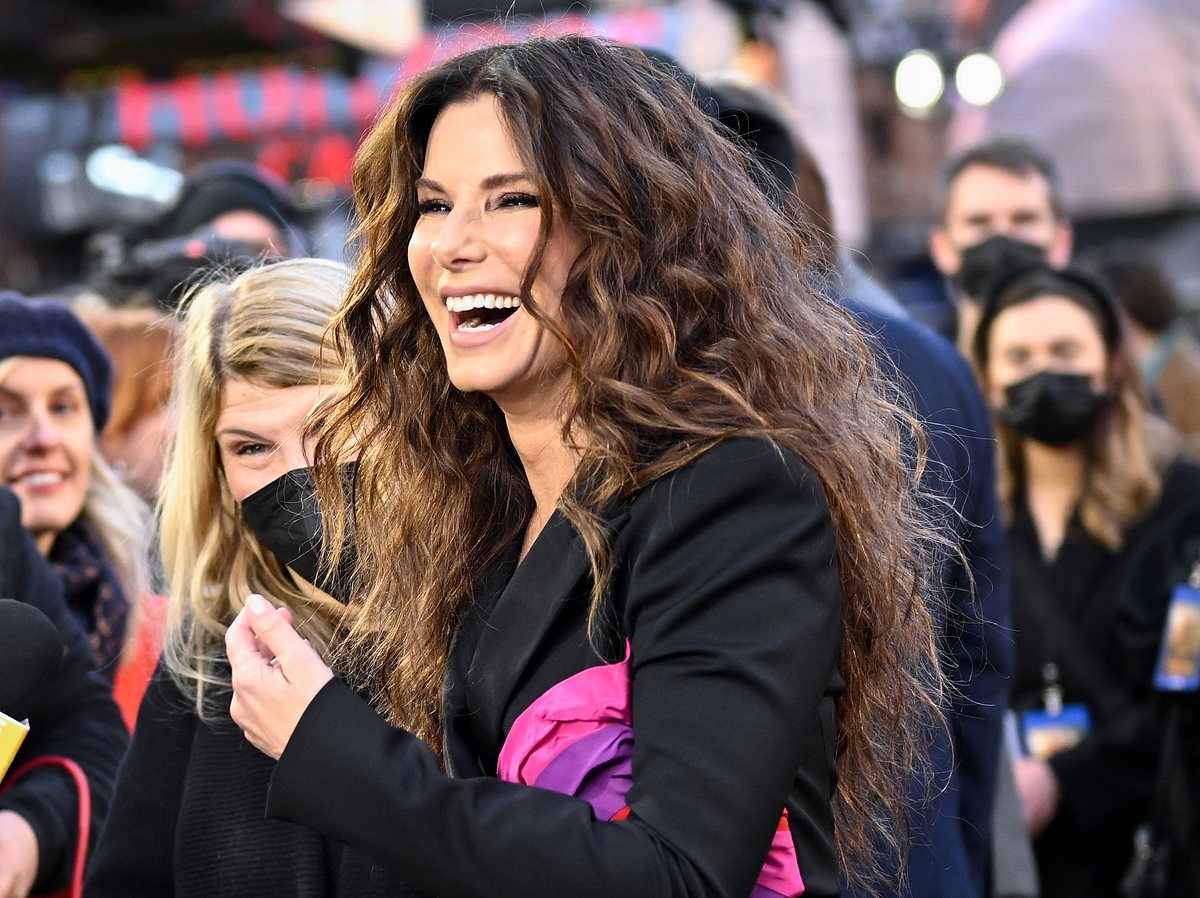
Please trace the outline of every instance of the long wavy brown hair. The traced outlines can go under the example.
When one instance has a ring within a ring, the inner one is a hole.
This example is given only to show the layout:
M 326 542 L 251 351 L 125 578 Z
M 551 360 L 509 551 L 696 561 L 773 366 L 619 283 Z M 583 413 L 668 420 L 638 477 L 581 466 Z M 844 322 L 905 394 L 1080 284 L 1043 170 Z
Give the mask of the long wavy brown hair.
M 334 325 L 335 338 L 353 368 L 348 398 L 322 434 L 316 453 L 321 502 L 332 534 L 353 526 L 366 593 L 346 647 L 362 670 L 383 671 L 378 700 L 392 719 L 441 749 L 442 687 L 450 640 L 482 571 L 523 533 L 534 503 L 498 407 L 486 395 L 458 392 L 448 380 L 445 360 L 410 273 L 406 247 L 418 216 L 415 183 L 422 173 L 426 143 L 438 114 L 452 103 L 493 95 L 539 193 L 541 235 L 522 284 L 522 306 L 565 346 L 571 375 L 561 433 L 582 459 L 558 506 L 583 538 L 593 569 L 593 622 L 603 597 L 609 549 L 598 512 L 737 434 L 764 437 L 800 456 L 820 477 L 833 516 L 844 595 L 845 636 L 839 663 L 847 687 L 838 709 L 836 836 L 847 874 L 866 877 L 898 842 L 898 826 L 931 727 L 939 722 L 940 676 L 923 580 L 936 538 L 918 508 L 911 452 L 922 438 L 871 361 L 870 349 L 848 315 L 809 284 L 810 241 L 802 223 L 774 211 L 750 179 L 747 157 L 716 128 L 681 87 L 637 50 L 587 38 L 563 37 L 479 50 L 450 61 L 409 82 L 363 143 L 354 168 L 361 254 L 347 300 Z M 557 320 L 549 320 L 529 294 L 550 232 L 560 219 L 582 236 L 585 246 L 570 272 Z M 358 452 L 360 458 L 349 509 L 336 460 Z

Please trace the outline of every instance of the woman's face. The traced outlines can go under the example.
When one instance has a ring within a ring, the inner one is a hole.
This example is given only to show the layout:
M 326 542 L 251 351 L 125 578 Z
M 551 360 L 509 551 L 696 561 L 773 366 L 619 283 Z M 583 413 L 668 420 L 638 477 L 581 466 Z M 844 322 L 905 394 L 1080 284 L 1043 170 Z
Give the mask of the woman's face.
M 541 217 L 535 186 L 507 132 L 494 97 L 487 95 L 447 106 L 435 121 L 427 146 L 424 170 L 416 188 L 420 216 L 409 242 L 408 259 L 416 286 L 442 343 L 451 382 L 461 391 L 485 391 L 507 412 L 543 410 L 559 396 L 566 377 L 566 355 L 561 345 L 519 304 L 520 282 L 537 241 Z M 556 220 L 532 292 L 534 300 L 551 318 L 558 316 L 563 288 L 583 242 L 571 228 Z
M 995 317 L 988 336 L 988 361 L 986 376 L 990 401 L 996 408 L 1005 405 L 1005 388 L 1043 371 L 1090 376 L 1093 391 L 1102 392 L 1108 388 L 1109 372 L 1108 356 L 1102 336 L 1092 315 L 1077 303 L 1060 296 L 1047 296 L 1007 308 Z
M 220 411 L 215 431 L 218 454 L 231 495 L 239 502 L 288 472 L 311 464 L 311 446 L 305 438 L 306 420 L 313 409 L 340 392 L 340 388 L 314 385 L 280 388 L 259 385 L 246 380 L 232 379 L 223 386 Z
M 33 535 L 42 553 L 48 553 L 57 535 L 74 522 L 82 512 L 86 498 L 95 443 L 93 421 L 84 384 L 75 369 L 60 360 L 33 357 L 16 359 L 0 386 L 0 467 L 6 484 L 20 497 L 22 508 L 22 523 Z

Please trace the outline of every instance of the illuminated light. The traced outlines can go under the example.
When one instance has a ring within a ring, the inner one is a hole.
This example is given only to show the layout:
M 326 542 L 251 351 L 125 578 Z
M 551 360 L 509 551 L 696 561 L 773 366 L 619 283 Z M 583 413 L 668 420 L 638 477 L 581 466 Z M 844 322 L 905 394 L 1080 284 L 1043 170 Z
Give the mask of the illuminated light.
M 965 57 L 956 68 L 955 77 L 955 86 L 958 93 L 966 103 L 976 106 L 986 106 L 993 102 L 1003 90 L 1004 86 L 1003 74 L 997 62 L 986 53 L 974 53 Z
M 110 193 L 146 199 L 162 205 L 170 202 L 177 194 L 184 178 L 179 172 L 139 157 L 129 147 L 114 144 L 97 148 L 87 158 L 85 169 L 89 181 L 98 188 Z
M 894 87 L 897 98 L 904 109 L 920 113 L 926 112 L 934 107 L 942 97 L 945 87 L 945 80 L 939 60 L 927 50 L 914 50 L 904 56 L 896 67 L 894 82 Z

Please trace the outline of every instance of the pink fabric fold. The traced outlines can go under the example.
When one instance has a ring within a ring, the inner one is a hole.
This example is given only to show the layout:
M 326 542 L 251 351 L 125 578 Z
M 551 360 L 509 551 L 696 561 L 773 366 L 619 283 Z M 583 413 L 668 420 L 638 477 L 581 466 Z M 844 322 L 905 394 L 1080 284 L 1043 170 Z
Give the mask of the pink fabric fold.
M 609 820 L 625 808 L 625 798 L 631 786 L 634 737 L 631 712 L 630 645 L 627 641 L 625 658 L 621 662 L 585 669 L 550 688 L 521 713 L 514 722 L 498 757 L 497 774 L 503 780 L 541 787 L 589 801 L 598 819 Z M 765 863 L 750 898 L 795 898 L 803 893 L 804 887 L 785 812 L 775 833 Z

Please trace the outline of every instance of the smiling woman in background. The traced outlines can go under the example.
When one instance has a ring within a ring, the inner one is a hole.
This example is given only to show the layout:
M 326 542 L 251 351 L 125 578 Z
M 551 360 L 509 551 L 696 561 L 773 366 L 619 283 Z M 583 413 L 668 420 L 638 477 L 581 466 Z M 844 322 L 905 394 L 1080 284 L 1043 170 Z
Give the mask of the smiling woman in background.
M 72 311 L 56 302 L 31 300 L 11 292 L 0 293 L 0 473 L 21 501 L 22 522 L 63 581 L 67 603 L 89 637 L 97 670 L 109 680 L 122 679 L 122 662 L 135 660 L 139 638 L 153 636 L 139 630 L 141 600 L 147 587 L 148 516 L 143 502 L 121 482 L 98 450 L 98 438 L 110 411 L 111 365 L 106 353 Z M 137 694 L 125 706 L 127 717 L 136 709 Z
M 51 301 L 34 301 L 9 291 L 0 292 L 0 475 L 20 501 L 20 521 L 61 582 L 67 607 L 86 635 L 93 666 L 124 700 L 122 710 L 130 724 L 145 685 L 137 649 L 146 630 L 139 631 L 139 607 L 145 584 L 146 513 L 143 503 L 121 483 L 99 454 L 97 439 L 109 413 L 110 363 L 102 348 L 69 308 Z M 34 813 L 26 817 L 10 811 L 0 812 L 0 862 L 6 869 L 5 879 L 31 884 L 38 869 L 55 869 L 70 855 L 70 824 L 59 819 L 53 829 L 45 824 L 74 806 L 73 794 L 64 796 L 59 774 L 49 774 L 50 784 L 20 785 L 21 790 L 31 790 Z M 108 785 L 93 777 L 98 808 L 103 809 Z

